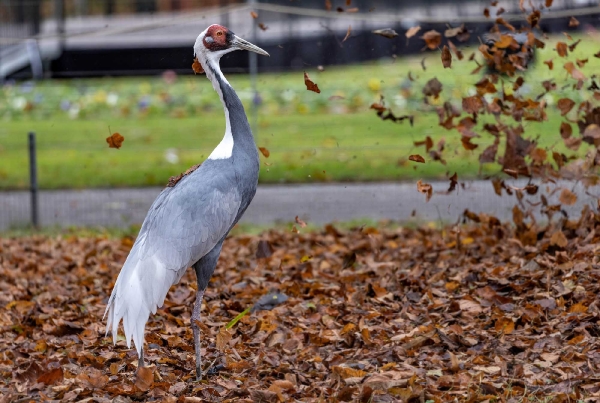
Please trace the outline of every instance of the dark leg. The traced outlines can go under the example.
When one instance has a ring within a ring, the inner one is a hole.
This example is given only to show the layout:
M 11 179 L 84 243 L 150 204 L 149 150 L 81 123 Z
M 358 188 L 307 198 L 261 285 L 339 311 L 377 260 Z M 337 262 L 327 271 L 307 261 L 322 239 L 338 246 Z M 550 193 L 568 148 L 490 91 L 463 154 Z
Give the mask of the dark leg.
M 195 352 L 196 364 L 196 370 L 197 380 L 202 380 L 201 354 L 200 333 L 200 329 L 198 324 L 200 320 L 201 307 L 204 293 L 204 290 L 198 290 L 196 294 L 196 300 L 194 306 L 193 312 L 191 318 L 191 325 L 193 332 Z
M 197 290 L 196 299 L 191 319 L 191 326 L 193 331 L 196 362 L 196 370 L 197 380 L 201 380 L 202 376 L 201 359 L 200 329 L 199 328 L 198 323 L 200 319 L 201 308 L 204 292 L 214 271 L 221 251 L 223 240 L 221 240 L 211 251 L 197 262 L 193 266 L 195 270 L 197 278 Z
M 140 353 L 138 363 L 138 370 L 143 367 L 145 366 L 144 361 L 144 354 L 143 346 L 140 350 Z

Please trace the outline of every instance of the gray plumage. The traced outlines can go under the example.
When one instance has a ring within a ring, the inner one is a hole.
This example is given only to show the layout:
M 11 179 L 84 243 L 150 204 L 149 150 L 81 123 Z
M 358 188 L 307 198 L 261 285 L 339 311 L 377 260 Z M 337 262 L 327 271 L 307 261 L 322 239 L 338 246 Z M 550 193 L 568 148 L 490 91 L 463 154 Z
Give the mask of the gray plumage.
M 242 103 L 219 69 L 218 62 L 221 55 L 237 48 L 265 52 L 237 37 L 228 30 L 226 37 L 230 44 L 215 51 L 199 47 L 198 43 L 213 32 L 226 28 L 214 24 L 200 35 L 194 49 L 223 104 L 227 123 L 225 137 L 210 157 L 195 170 L 181 179 L 175 186 L 165 188 L 153 203 L 144 221 L 138 236 L 116 282 L 106 309 L 108 315 L 107 332 L 111 329 L 115 343 L 119 323 L 122 318 L 127 346 L 133 340 L 143 366 L 143 349 L 144 329 L 150 313 L 156 313 L 156 309 L 161 306 L 170 287 L 178 282 L 188 268 L 193 266 L 197 274 L 198 291 L 192 319 L 196 348 L 197 370 L 200 377 L 199 329 L 194 321 L 199 319 L 202 296 L 214 271 L 225 237 L 242 216 L 255 194 L 258 180 L 259 164 L 258 151 L 253 138 Z

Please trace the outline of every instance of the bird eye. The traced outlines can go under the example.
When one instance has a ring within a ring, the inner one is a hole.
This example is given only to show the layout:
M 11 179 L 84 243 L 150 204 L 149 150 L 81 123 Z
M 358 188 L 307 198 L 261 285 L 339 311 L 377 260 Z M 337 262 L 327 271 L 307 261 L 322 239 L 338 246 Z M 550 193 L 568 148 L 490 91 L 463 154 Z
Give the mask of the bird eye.
M 223 35 L 223 32 L 221 31 L 217 31 L 216 35 L 220 37 L 221 36 Z

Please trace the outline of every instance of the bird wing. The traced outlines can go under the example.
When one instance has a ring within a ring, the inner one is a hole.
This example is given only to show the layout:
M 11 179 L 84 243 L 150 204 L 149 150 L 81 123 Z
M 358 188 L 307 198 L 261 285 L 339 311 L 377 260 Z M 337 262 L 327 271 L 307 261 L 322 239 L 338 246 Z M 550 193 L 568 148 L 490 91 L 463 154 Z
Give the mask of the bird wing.
M 187 269 L 211 250 L 227 233 L 233 224 L 241 204 L 241 196 L 236 187 L 219 175 L 201 168 L 179 181 L 178 186 L 165 188 L 154 202 L 145 219 L 137 239 L 117 279 L 106 309 L 108 314 L 107 333 L 112 326 L 113 339 L 116 343 L 118 325 L 122 318 L 128 348 L 132 337 L 139 354 L 142 349 L 144 329 L 150 313 L 154 313 L 163 303 L 170 286 L 177 283 Z

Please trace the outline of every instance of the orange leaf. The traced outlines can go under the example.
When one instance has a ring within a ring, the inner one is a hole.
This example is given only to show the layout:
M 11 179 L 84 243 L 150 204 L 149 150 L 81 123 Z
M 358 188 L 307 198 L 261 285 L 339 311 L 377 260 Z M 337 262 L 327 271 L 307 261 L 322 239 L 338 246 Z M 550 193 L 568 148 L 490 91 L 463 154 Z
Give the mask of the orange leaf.
M 407 38 L 411 38 L 419 32 L 421 28 L 420 26 L 414 26 L 416 27 L 412 27 L 407 30 L 406 34 L 405 34 Z
M 444 68 L 451 68 L 452 58 L 449 47 L 446 45 L 444 45 L 441 55 L 442 63 Z
M 577 195 L 565 188 L 566 189 L 562 189 L 562 190 L 559 197 L 560 202 L 565 205 L 572 205 L 576 203 L 577 199 Z
M 112 135 L 106 138 L 106 142 L 108 143 L 109 147 L 110 148 L 114 148 L 118 149 L 121 147 L 124 140 L 124 137 L 118 133 L 113 133 Z
M 270 152 L 267 148 L 263 147 L 259 147 L 260 152 L 262 153 L 265 158 L 269 158 L 270 154 Z
M 204 73 L 204 70 L 202 66 L 197 57 L 196 57 L 192 65 L 192 68 L 195 74 L 199 74 Z
M 426 201 L 429 201 L 432 195 L 432 186 L 429 184 L 424 183 L 420 180 L 418 180 L 417 183 L 417 190 L 422 193 L 426 194 Z
M 562 42 L 558 42 L 556 45 L 556 50 L 560 57 L 566 57 L 568 54 L 568 48 L 566 43 Z
M 319 93 L 321 92 L 317 84 L 315 83 L 311 80 L 306 72 L 304 72 L 304 79 L 307 90 Z
M 305 222 L 298 217 L 300 216 L 295 216 L 295 222 L 301 226 L 299 227 L 302 227 L 303 228 L 307 226 L 306 222 Z
M 421 37 L 426 43 L 426 47 L 432 50 L 436 49 L 440 46 L 442 37 L 440 33 L 435 30 L 431 30 L 427 32 Z
M 420 163 L 425 163 L 425 159 L 421 156 L 417 154 L 415 155 L 410 155 L 408 160 Z
M 152 386 L 154 381 L 154 377 L 153 373 L 155 368 L 153 367 L 139 367 L 135 375 L 135 385 L 139 390 L 144 391 L 148 391 Z
M 258 14 L 254 11 L 251 11 L 250 13 L 253 19 L 257 19 L 258 18 Z

